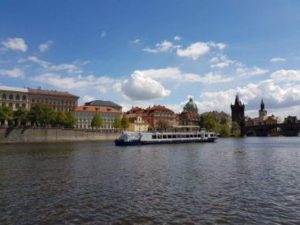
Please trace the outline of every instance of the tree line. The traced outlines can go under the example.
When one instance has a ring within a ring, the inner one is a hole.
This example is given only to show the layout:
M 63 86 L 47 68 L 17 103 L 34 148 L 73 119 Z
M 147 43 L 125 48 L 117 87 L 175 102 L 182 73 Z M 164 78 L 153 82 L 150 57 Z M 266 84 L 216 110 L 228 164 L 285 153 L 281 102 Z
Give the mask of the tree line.
M 25 126 L 40 127 L 56 127 L 73 128 L 76 124 L 76 119 L 71 112 L 54 112 L 48 105 L 42 104 L 34 104 L 30 110 L 23 108 L 19 108 L 18 110 L 14 111 L 10 108 L 6 106 L 0 106 L 0 123 L 2 126 L 6 124 L 11 127 Z
M 10 107 L 4 106 L 0 106 L 0 126 L 18 127 L 22 126 L 41 127 L 53 127 L 70 128 L 74 128 L 77 122 L 77 118 L 70 112 L 54 112 L 49 106 L 45 104 L 38 103 L 33 105 L 30 110 L 24 108 L 20 108 L 14 112 Z M 122 129 L 126 130 L 129 126 L 129 121 L 126 115 L 124 115 L 120 118 L 115 118 L 113 122 L 113 127 L 117 129 Z M 98 112 L 93 116 L 91 123 L 91 127 L 96 129 L 104 127 L 104 120 Z
M 113 127 L 117 129 L 122 129 L 126 130 L 129 126 L 129 121 L 128 117 L 125 114 L 121 117 L 123 118 L 115 118 L 113 122 Z M 96 112 L 91 122 L 91 127 L 94 128 L 99 129 L 97 128 L 102 128 L 104 124 L 103 118 L 101 116 L 98 112 Z
M 240 136 L 241 132 L 240 125 L 236 122 L 228 120 L 229 116 L 223 112 L 220 113 L 216 112 L 209 112 L 202 115 L 203 125 L 204 126 L 206 130 L 215 132 L 216 133 L 220 135 L 218 136 L 225 137 L 229 137 L 231 136 L 236 137 Z

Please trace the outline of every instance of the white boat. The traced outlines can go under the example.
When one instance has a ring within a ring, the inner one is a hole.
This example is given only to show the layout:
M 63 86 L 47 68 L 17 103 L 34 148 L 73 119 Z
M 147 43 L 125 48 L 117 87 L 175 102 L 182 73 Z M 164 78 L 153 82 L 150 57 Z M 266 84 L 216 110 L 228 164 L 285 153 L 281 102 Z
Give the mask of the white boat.
M 215 133 L 214 132 L 210 132 L 203 130 L 199 130 L 201 131 L 179 132 L 123 132 L 118 139 L 115 140 L 115 145 L 120 146 L 135 145 L 158 144 L 184 143 L 207 142 L 214 142 L 217 138 Z

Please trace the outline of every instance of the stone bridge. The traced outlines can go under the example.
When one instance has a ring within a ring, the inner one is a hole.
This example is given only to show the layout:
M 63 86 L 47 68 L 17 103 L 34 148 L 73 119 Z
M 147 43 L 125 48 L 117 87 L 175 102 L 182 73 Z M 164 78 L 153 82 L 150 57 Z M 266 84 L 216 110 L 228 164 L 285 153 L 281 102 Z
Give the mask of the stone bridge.
M 244 135 L 251 136 L 270 136 L 274 135 L 274 136 L 278 135 L 289 136 L 298 136 L 298 135 L 300 131 L 300 123 L 280 123 L 278 124 L 266 124 L 260 125 L 246 126 L 242 128 L 242 132 Z

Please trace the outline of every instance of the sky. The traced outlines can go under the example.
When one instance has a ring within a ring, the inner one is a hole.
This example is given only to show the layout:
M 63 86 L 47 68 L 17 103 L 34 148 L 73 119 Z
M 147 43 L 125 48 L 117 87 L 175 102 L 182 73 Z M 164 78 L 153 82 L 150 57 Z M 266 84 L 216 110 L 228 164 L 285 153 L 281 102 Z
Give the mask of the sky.
M 80 97 L 79 104 L 95 99 L 110 100 L 122 105 L 125 111 L 134 106 L 164 105 L 177 112 L 181 111 L 188 98 L 192 97 L 197 104 L 200 113 L 216 110 L 230 113 L 230 105 L 238 94 L 246 107 L 246 116 L 257 117 L 262 97 L 269 115 L 273 114 L 282 118 L 288 115 L 300 116 L 300 0 L 172 0 L 125 0 L 91 0 L 87 1 L 71 0 L 53 0 L 49 1 L 29 0 L 0 0 L 0 86 L 41 88 L 51 90 L 67 91 Z

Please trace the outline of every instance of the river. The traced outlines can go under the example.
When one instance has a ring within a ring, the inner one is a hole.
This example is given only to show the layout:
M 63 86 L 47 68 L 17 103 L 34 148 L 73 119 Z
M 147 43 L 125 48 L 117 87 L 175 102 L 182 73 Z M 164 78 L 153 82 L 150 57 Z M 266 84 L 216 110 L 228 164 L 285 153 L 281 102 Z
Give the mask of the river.
M 0 224 L 106 224 L 300 224 L 300 137 L 271 137 L 269 138 L 218 139 L 216 143 L 183 144 L 124 147 L 116 147 L 110 142 L 99 142 L 23 144 L 0 145 Z

